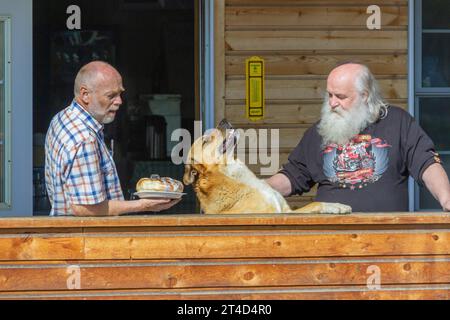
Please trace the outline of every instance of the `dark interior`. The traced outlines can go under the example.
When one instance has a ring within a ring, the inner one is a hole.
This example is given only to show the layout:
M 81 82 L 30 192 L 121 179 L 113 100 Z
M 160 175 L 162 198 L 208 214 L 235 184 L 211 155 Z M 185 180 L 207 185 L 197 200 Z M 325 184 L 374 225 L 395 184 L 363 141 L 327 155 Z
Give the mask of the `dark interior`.
M 195 0 L 76 0 L 41 0 L 33 2 L 34 45 L 34 104 L 33 111 L 34 133 L 34 184 L 35 188 L 34 215 L 48 215 L 50 208 L 45 192 L 44 171 L 44 147 L 45 135 L 52 117 L 70 104 L 73 98 L 73 83 L 77 72 L 82 65 L 93 60 L 104 60 L 116 67 L 122 75 L 126 91 L 123 96 L 123 104 L 113 123 L 105 126 L 105 141 L 109 147 L 113 139 L 114 157 L 125 198 L 132 200 L 136 179 L 156 174 L 182 180 L 184 165 L 174 165 L 170 159 L 170 126 L 180 126 L 189 130 L 193 135 L 193 128 L 196 118 L 195 95 L 195 18 Z M 190 188 L 182 201 L 165 213 L 195 213 L 196 204 L 193 192 Z M 71 14 L 65 12 L 70 5 L 78 5 L 81 11 L 81 30 L 68 30 L 66 23 Z M 156 99 L 163 114 L 151 112 L 149 104 Z M 164 103 L 169 104 L 172 111 L 168 112 Z

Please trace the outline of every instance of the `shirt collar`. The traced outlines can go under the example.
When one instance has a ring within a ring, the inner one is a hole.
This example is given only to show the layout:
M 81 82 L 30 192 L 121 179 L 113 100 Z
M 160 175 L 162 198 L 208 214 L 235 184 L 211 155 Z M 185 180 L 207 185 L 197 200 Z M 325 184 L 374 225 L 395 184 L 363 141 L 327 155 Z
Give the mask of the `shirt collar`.
M 85 109 L 74 100 L 73 99 L 72 106 L 71 104 L 72 109 L 75 113 L 76 118 L 77 117 L 84 123 L 89 127 L 95 131 L 95 132 L 100 133 L 102 132 L 104 126 L 99 122 Z

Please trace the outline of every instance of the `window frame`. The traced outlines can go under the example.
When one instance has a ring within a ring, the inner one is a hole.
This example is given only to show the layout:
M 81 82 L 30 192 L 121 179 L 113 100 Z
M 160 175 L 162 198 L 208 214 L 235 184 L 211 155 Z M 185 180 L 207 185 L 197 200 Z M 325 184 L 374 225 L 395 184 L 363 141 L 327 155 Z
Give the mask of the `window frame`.
M 213 0 L 198 0 L 199 27 L 198 36 L 199 41 L 198 45 L 199 55 L 199 89 L 200 119 L 202 122 L 203 130 L 211 129 L 215 127 L 214 121 L 215 109 L 214 110 L 215 102 L 215 58 L 214 37 L 215 33 L 214 22 L 215 24 L 214 15 L 215 6 Z
M 4 190 L 4 201 L 0 203 L 0 211 L 11 209 L 12 205 L 11 201 L 12 179 L 12 150 L 11 146 L 12 142 L 11 128 L 12 118 L 11 98 L 12 94 L 11 87 L 11 48 L 12 44 L 11 21 L 11 16 L 7 15 L 0 15 L 0 22 L 4 23 L 4 77 L 3 81 L 4 85 L 4 116 L 3 123 L 5 131 L 3 140 L 4 150 L 4 163 L 1 164 L 5 173 Z
M 422 37 L 424 33 L 446 33 L 450 34 L 450 29 L 443 30 L 441 29 L 422 29 L 423 0 L 412 0 L 414 13 L 410 18 L 414 18 L 413 39 L 410 49 L 413 50 L 414 56 L 412 59 L 414 68 L 413 74 L 414 76 L 413 83 L 410 87 L 413 91 L 410 97 L 410 106 L 411 104 L 410 111 L 413 115 L 418 123 L 420 123 L 420 98 L 450 98 L 450 87 L 422 87 L 422 70 L 423 66 L 422 55 Z M 435 211 L 435 209 L 429 209 L 421 208 L 420 197 L 420 189 L 417 183 L 413 183 L 413 211 Z M 450 155 L 450 150 L 435 150 L 442 155 Z M 410 203 L 410 210 L 411 208 L 411 201 Z
M 415 36 L 415 46 L 414 50 L 416 59 L 416 65 L 419 66 L 415 68 L 415 85 L 414 89 L 416 98 L 419 95 L 435 96 L 450 95 L 450 87 L 432 87 L 430 88 L 422 86 L 422 35 L 425 33 L 447 33 L 450 34 L 450 29 L 443 30 L 441 29 L 425 29 L 425 32 L 422 26 L 422 6 L 423 0 L 414 0 L 415 9 L 415 28 L 414 32 Z

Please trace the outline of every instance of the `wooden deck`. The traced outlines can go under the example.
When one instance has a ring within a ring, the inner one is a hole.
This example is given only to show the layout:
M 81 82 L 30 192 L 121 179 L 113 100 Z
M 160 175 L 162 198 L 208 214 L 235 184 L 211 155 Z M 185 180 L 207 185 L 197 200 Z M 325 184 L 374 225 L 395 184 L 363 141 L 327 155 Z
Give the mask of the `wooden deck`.
M 0 299 L 291 299 L 449 299 L 450 285 L 450 213 L 433 213 L 360 214 L 342 215 L 240 215 L 224 216 L 202 215 L 158 215 L 103 218 L 0 218 Z

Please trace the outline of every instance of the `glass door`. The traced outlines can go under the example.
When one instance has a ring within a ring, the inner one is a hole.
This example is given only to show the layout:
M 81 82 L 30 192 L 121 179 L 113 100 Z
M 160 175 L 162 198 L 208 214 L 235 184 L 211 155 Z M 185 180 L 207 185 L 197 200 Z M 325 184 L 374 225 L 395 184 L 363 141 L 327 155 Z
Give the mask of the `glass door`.
M 34 200 L 34 215 L 48 215 L 50 208 L 44 185 L 44 147 L 45 135 L 52 117 L 71 103 L 73 96 L 73 83 L 77 72 L 82 65 L 94 60 L 102 60 L 114 65 L 122 75 L 125 91 L 122 105 L 113 123 L 105 125 L 105 142 L 112 149 L 122 188 L 126 199 L 132 199 L 136 183 L 141 178 L 156 174 L 182 180 L 184 165 L 174 163 L 171 158 L 171 150 L 178 142 L 170 140 L 172 132 L 180 128 L 187 129 L 194 137 L 194 121 L 199 119 L 197 89 L 198 74 L 196 61 L 198 53 L 196 31 L 198 27 L 196 9 L 198 5 L 195 0 L 147 1 L 125 0 L 76 0 L 78 8 L 78 28 L 68 30 L 67 21 L 76 24 L 67 9 L 75 2 L 70 0 L 36 0 L 33 7 L 34 39 L 34 131 L 33 164 L 35 193 Z M 188 187 L 187 194 L 179 204 L 166 213 L 194 213 L 196 209 L 196 200 L 192 189 Z

